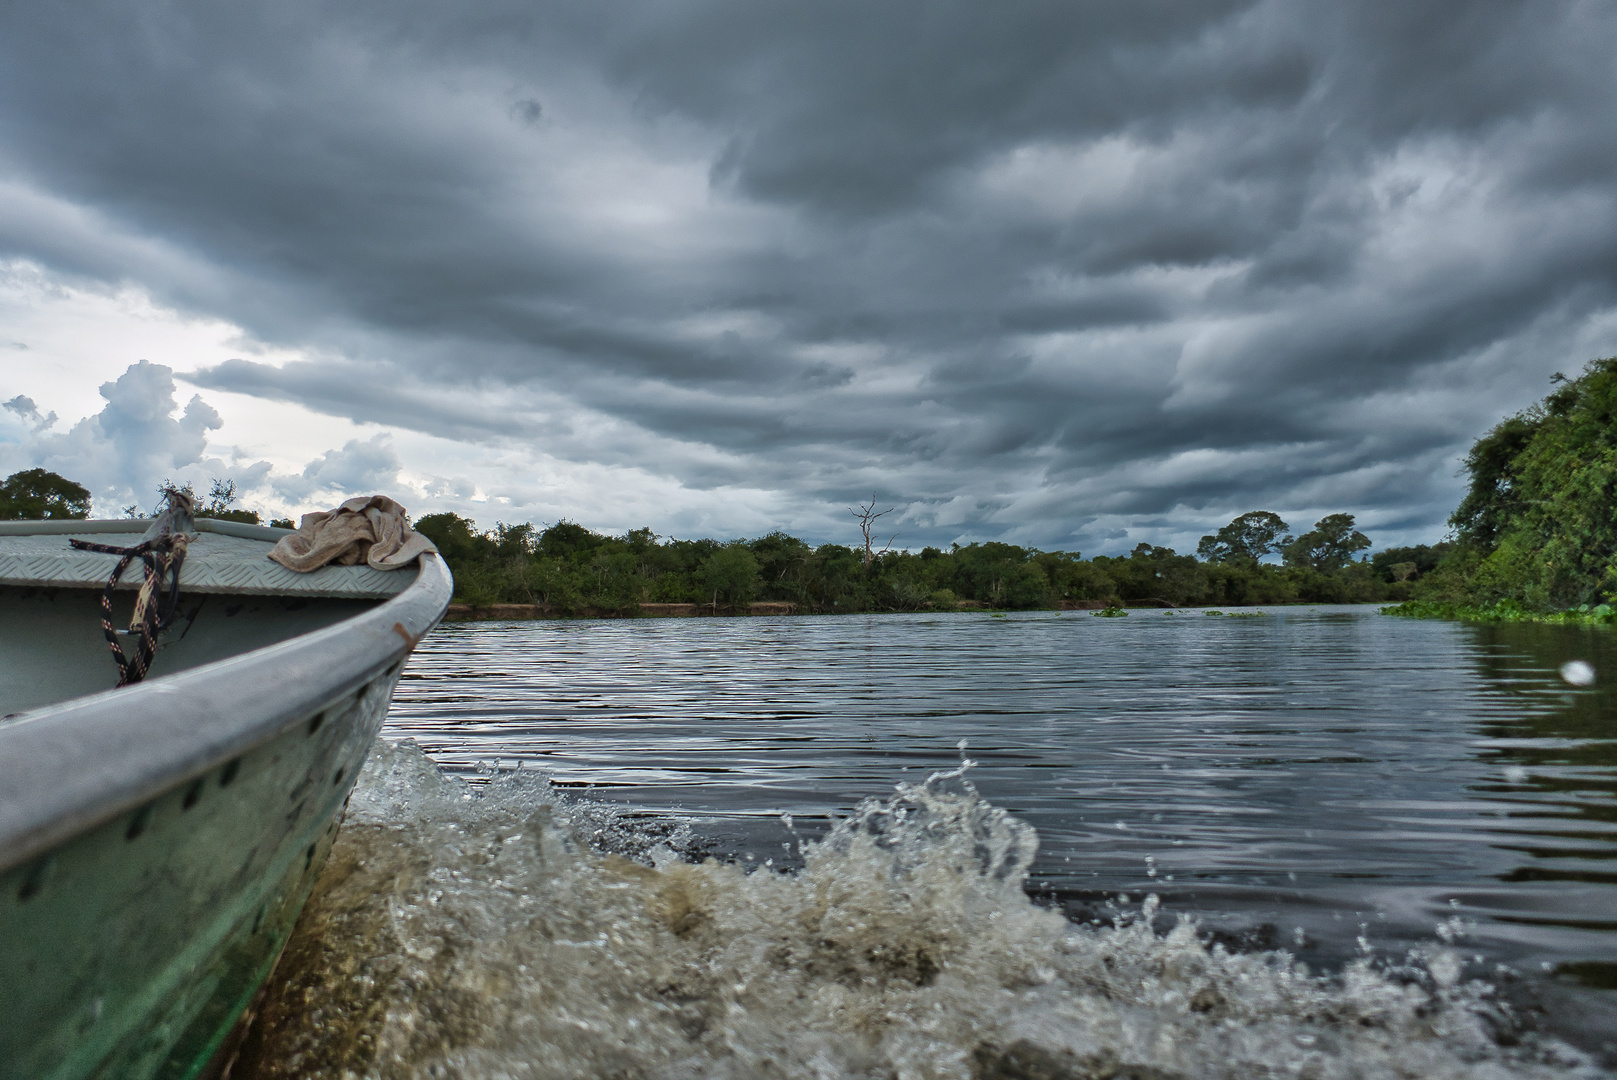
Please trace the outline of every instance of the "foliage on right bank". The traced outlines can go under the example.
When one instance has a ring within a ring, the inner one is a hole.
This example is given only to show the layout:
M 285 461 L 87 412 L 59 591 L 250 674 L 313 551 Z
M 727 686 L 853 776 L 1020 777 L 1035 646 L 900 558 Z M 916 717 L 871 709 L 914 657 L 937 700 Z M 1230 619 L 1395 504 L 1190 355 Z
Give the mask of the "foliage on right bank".
M 1556 611 L 1542 611 L 1528 608 L 1513 600 L 1504 600 L 1485 605 L 1463 604 L 1424 600 L 1409 600 L 1397 605 L 1382 608 L 1382 613 L 1405 617 L 1455 620 L 1488 623 L 1530 622 L 1569 625 L 1617 625 L 1617 609 L 1609 604 L 1587 605 Z
M 1468 492 L 1449 520 L 1455 537 L 1439 563 L 1419 579 L 1409 604 L 1388 610 L 1392 614 L 1499 621 L 1540 619 L 1553 614 L 1558 622 L 1613 622 L 1611 602 L 1617 598 L 1617 357 L 1592 361 L 1576 379 L 1555 375 L 1556 388 L 1541 402 L 1502 421 L 1475 443 L 1464 462 L 1470 481 Z

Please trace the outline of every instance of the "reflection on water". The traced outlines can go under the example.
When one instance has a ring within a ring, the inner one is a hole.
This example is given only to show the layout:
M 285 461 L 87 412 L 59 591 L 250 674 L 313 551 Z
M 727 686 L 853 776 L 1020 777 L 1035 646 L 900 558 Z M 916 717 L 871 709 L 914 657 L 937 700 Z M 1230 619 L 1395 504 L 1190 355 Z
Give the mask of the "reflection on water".
M 1492 916 L 1524 938 L 1547 942 L 1558 955 L 1558 971 L 1590 986 L 1617 990 L 1617 949 L 1612 945 L 1617 919 L 1617 700 L 1617 649 L 1609 630 L 1514 625 L 1470 628 L 1479 671 L 1495 694 L 1515 707 L 1480 721 L 1478 754 L 1498 775 L 1471 786 L 1472 794 L 1507 822 L 1500 848 L 1513 856 L 1513 865 L 1497 877 L 1504 885 L 1478 897 Z M 1556 687 L 1544 673 L 1558 670 L 1574 684 L 1587 682 L 1579 662 L 1593 669 L 1593 686 L 1573 692 Z
M 959 764 L 963 739 L 982 795 L 1037 828 L 1041 850 L 1028 884 L 1079 920 L 1100 917 L 1117 894 L 1159 894 L 1166 912 L 1193 914 L 1232 943 L 1288 948 L 1314 963 L 1336 964 L 1365 950 L 1393 952 L 1442 932 L 1461 933 L 1474 971 L 1502 963 L 1609 987 L 1617 958 L 1617 894 L 1610 861 L 1617 849 L 1616 655 L 1609 632 L 1518 625 L 1479 627 L 1386 618 L 1366 608 L 1279 609 L 1259 620 L 1147 611 L 1104 621 L 1080 613 L 462 624 L 436 630 L 407 668 L 385 736 L 414 738 L 445 768 L 537 766 L 560 784 L 590 785 L 593 796 L 689 821 L 713 852 L 753 860 L 792 858 L 782 813 L 807 837 L 898 782 Z M 1571 658 L 1613 675 L 1587 688 L 1569 687 L 1556 673 Z

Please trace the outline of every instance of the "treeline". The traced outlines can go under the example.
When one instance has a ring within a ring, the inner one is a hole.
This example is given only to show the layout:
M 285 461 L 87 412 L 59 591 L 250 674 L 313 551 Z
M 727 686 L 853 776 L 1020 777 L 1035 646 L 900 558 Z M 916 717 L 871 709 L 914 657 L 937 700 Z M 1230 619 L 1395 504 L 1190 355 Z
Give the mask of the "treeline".
M 1365 560 L 1354 555 L 1370 545 L 1348 514 L 1331 515 L 1294 540 L 1276 515 L 1254 511 L 1202 541 L 1201 558 L 1142 543 L 1127 556 L 1082 558 L 1079 552 L 1045 551 L 997 542 L 881 553 L 835 544 L 812 545 L 782 532 L 734 541 L 665 539 L 644 528 L 613 537 L 565 520 L 541 529 L 531 524 L 499 524 L 491 533 L 450 512 L 423 517 L 415 527 L 436 542 L 456 577 L 456 601 L 476 606 L 506 603 L 537 604 L 557 614 L 631 613 L 642 603 L 695 603 L 723 612 L 757 601 L 788 601 L 805 613 L 952 610 L 964 604 L 1013 609 L 1152 604 L 1233 606 L 1301 602 L 1356 602 L 1406 598 L 1410 591 L 1408 565 L 1428 558 L 1427 549 L 1400 549 Z M 1261 561 L 1278 553 L 1281 564 Z
M 646 528 L 609 536 L 565 520 L 546 527 L 502 523 L 490 532 L 451 512 L 425 516 L 415 526 L 437 544 L 456 577 L 456 601 L 478 607 L 504 603 L 535 604 L 557 614 L 633 613 L 642 604 L 673 603 L 706 605 L 715 611 L 743 610 L 754 601 L 785 601 L 808 613 L 951 610 L 964 606 L 1018 609 L 1141 605 L 1212 606 L 1405 600 L 1447 553 L 1445 546 L 1390 549 L 1367 559 L 1360 554 L 1371 545 L 1350 514 L 1331 514 L 1294 538 L 1285 522 L 1272 512 L 1253 510 L 1201 540 L 1195 556 L 1142 542 L 1128 556 L 1083 558 L 1079 552 L 1046 551 L 998 542 L 882 552 L 833 544 L 815 546 L 779 531 L 752 540 L 664 539 Z M 84 518 L 90 513 L 88 490 L 53 473 L 33 468 L 0 481 L 0 518 Z M 197 498 L 198 516 L 259 523 L 259 513 L 238 507 L 233 483 L 216 479 L 207 498 Z
M 1417 602 L 1403 613 L 1507 617 L 1555 612 L 1591 612 L 1610 622 L 1612 601 L 1617 597 L 1617 357 L 1590 362 L 1578 378 L 1554 375 L 1555 389 L 1540 403 L 1502 421 L 1474 444 L 1464 463 L 1470 479 L 1468 492 L 1449 520 L 1454 536 L 1435 566 L 1417 577 L 1412 593 Z
M 815 547 L 779 531 L 754 540 L 664 540 L 646 529 L 609 537 L 564 520 L 547 528 L 502 524 L 489 534 L 453 514 L 432 515 L 418 525 L 442 547 L 457 576 L 460 600 L 477 605 L 503 601 L 544 605 L 557 612 L 631 611 L 641 603 L 680 602 L 734 608 L 753 600 L 787 601 L 814 612 L 948 610 L 964 602 L 1004 608 L 1157 604 L 1236 606 L 1258 604 L 1403 601 L 1402 613 L 1497 618 L 1540 617 L 1617 623 L 1617 357 L 1591 361 L 1577 378 L 1554 377 L 1555 388 L 1541 403 L 1506 419 L 1476 442 L 1464 462 L 1470 489 L 1449 520 L 1451 536 L 1439 544 L 1386 549 L 1366 558 L 1371 543 L 1349 514 L 1330 514 L 1296 537 L 1273 512 L 1245 513 L 1200 543 L 1194 556 L 1143 543 L 1126 556 L 1083 558 L 1076 552 L 1049 552 L 994 542 L 880 554 L 829 543 Z

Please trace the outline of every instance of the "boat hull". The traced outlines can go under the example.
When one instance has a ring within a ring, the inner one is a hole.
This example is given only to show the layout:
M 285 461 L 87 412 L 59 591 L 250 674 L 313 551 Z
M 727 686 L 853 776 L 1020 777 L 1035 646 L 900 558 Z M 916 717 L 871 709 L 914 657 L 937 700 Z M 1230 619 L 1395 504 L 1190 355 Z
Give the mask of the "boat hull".
M 195 1077 L 218 1065 L 218 1051 L 278 957 L 328 852 L 347 797 L 381 725 L 409 648 L 441 616 L 451 586 L 446 570 L 424 557 L 421 581 L 394 600 L 342 625 L 136 687 L 97 695 L 0 725 L 0 858 L 0 1080 L 165 1080 Z M 61 772 L 58 784 L 39 773 Z
M 336 831 L 342 807 L 385 714 L 398 672 L 391 667 L 354 694 L 258 747 L 0 877 L 6 928 L 0 961 L 0 1023 L 29 1046 L 0 1064 L 0 1075 L 11 1080 L 90 1077 L 123 1080 L 194 1076 L 206 1065 L 272 965 L 298 916 Z

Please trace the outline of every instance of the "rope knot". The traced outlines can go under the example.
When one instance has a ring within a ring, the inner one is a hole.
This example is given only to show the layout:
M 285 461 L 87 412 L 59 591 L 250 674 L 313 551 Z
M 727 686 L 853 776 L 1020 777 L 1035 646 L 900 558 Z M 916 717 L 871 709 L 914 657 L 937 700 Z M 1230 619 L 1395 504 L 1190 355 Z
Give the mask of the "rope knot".
M 134 684 L 144 680 L 156 651 L 157 635 L 174 623 L 178 611 L 180 571 L 187 553 L 190 538 L 185 527 L 192 524 L 192 500 L 187 492 L 166 487 L 167 505 L 139 544 L 128 547 L 118 547 L 72 538 L 68 541 L 74 549 L 121 556 L 104 588 L 101 599 L 102 627 L 119 673 L 118 687 Z M 143 562 L 144 576 L 127 634 L 137 638 L 134 657 L 127 656 L 118 638 L 119 632 L 113 625 L 112 596 L 127 567 L 137 557 Z

